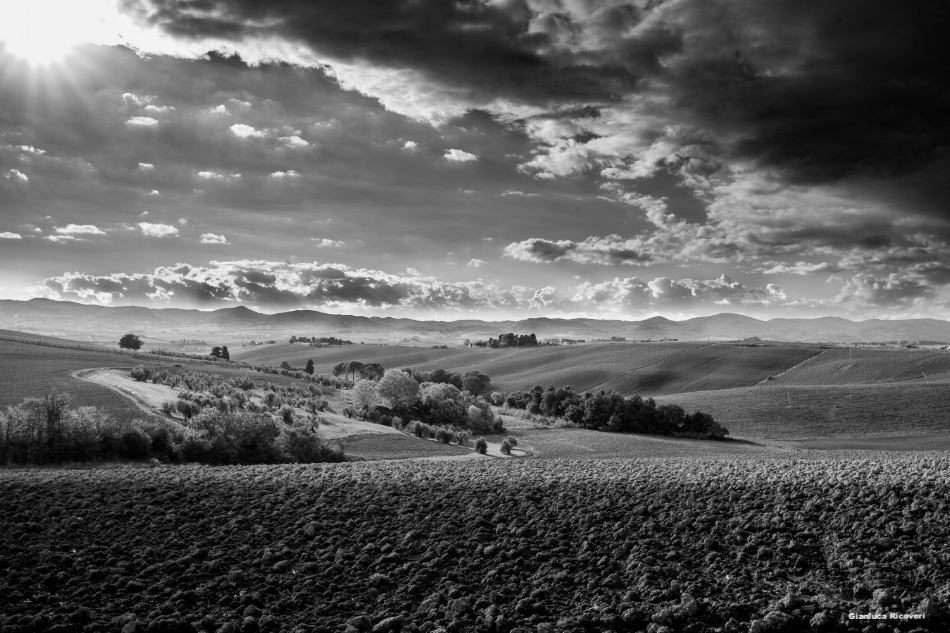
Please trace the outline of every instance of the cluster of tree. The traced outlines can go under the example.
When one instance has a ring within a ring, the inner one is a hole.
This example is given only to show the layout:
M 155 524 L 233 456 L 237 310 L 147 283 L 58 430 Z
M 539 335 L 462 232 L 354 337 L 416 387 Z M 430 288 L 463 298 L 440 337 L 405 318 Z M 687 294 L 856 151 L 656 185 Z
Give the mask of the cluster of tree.
M 227 346 L 220 346 L 222 347 L 214 346 L 211 351 L 211 356 L 223 360 L 230 360 L 229 352 Z
M 348 378 L 352 375 L 354 381 L 358 373 L 363 379 L 377 380 L 381 379 L 386 371 L 380 363 L 364 363 L 360 361 L 352 360 L 339 363 L 333 368 L 332 372 L 334 376 L 339 376 L 342 374 L 344 378 Z
M 387 416 L 390 412 L 408 419 L 415 417 L 437 424 L 459 427 L 482 433 L 491 433 L 501 428 L 501 418 L 495 414 L 490 403 L 481 395 L 490 389 L 490 378 L 481 372 L 470 371 L 461 376 L 440 370 L 432 372 L 413 372 L 407 369 L 391 369 L 378 381 L 363 379 L 356 382 L 351 393 L 351 403 L 356 411 L 369 416 L 381 407 L 385 408 Z M 459 385 L 454 384 L 453 377 L 460 377 Z M 440 381 L 426 380 L 433 377 Z
M 291 343 L 307 343 L 313 346 L 334 346 L 353 345 L 353 341 L 345 340 L 333 336 L 327 337 L 299 337 L 292 335 L 289 341 Z
M 627 398 L 616 392 L 605 390 L 595 393 L 588 392 L 576 393 L 569 386 L 560 388 L 535 386 L 531 390 L 512 392 L 505 400 L 506 406 L 526 410 L 531 413 L 566 419 L 575 424 L 590 429 L 664 435 L 682 435 L 720 439 L 729 434 L 728 430 L 717 423 L 710 414 L 699 411 L 689 415 L 678 405 L 659 405 L 651 398 L 643 399 L 639 396 Z
M 259 345 L 276 344 L 277 340 L 271 340 L 267 341 L 255 342 L 253 340 L 246 344 L 241 346 L 255 346 Z
M 497 339 L 489 337 L 488 341 L 480 340 L 473 343 L 474 346 L 481 347 L 496 348 L 517 347 L 538 346 L 539 343 L 534 333 L 526 334 L 505 333 L 500 335 Z

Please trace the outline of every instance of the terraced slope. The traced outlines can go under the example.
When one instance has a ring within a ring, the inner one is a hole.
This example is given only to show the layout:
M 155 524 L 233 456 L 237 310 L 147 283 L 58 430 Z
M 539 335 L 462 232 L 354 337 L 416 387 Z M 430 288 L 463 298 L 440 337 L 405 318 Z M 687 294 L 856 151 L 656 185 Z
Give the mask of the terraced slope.
M 526 389 L 536 385 L 572 386 L 575 390 L 612 389 L 627 395 L 655 395 L 753 385 L 773 374 L 779 373 L 818 353 L 820 349 L 813 347 L 752 347 L 699 343 L 633 343 L 512 349 L 454 349 L 444 350 L 391 346 L 354 346 L 342 348 L 314 348 L 298 345 L 278 344 L 232 354 L 235 360 L 276 364 L 286 360 L 293 366 L 302 366 L 312 358 L 317 372 L 330 372 L 337 363 L 348 360 L 382 363 L 386 367 L 409 367 L 427 370 L 439 368 L 456 371 L 476 369 L 491 376 L 493 384 L 504 390 Z
M 864 348 L 848 349 L 839 348 L 826 350 L 817 356 L 779 376 L 776 383 L 783 385 L 844 385 L 862 383 L 881 383 L 907 381 L 921 381 L 950 379 L 950 351 L 942 350 L 870 349 Z
M 728 428 L 733 437 L 788 439 L 945 433 L 950 434 L 950 383 L 903 383 L 844 386 L 778 385 L 773 383 L 757 387 L 675 394 L 656 398 L 659 403 L 677 404 L 688 411 L 701 410 L 712 414 L 716 420 Z
M 950 468 L 947 455 L 883 456 L 870 453 L 837 453 L 826 459 L 477 460 L 461 462 L 392 462 L 305 467 L 171 468 L 75 471 L 0 470 L 0 627 L 5 631 L 286 631 L 295 633 L 475 631 L 520 632 L 694 631 L 817 632 L 862 630 L 849 624 L 848 613 L 893 612 L 922 618 L 900 623 L 899 631 L 947 631 L 946 588 L 950 582 L 950 513 L 945 512 Z

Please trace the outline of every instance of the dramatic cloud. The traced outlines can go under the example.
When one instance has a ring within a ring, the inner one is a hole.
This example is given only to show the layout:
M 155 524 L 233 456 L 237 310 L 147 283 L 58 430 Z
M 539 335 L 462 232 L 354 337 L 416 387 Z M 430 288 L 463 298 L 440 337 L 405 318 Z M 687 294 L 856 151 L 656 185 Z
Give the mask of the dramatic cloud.
M 231 235 L 248 261 L 299 261 L 331 234 L 346 241 L 346 248 L 324 245 L 347 270 L 419 270 L 436 275 L 423 291 L 401 277 L 375 295 L 383 307 L 409 283 L 412 306 L 436 306 L 464 288 L 448 278 L 467 262 L 483 262 L 512 288 L 507 310 L 542 309 L 547 312 L 637 313 L 632 304 L 663 307 L 683 316 L 722 305 L 771 315 L 808 310 L 885 316 L 908 313 L 950 317 L 949 111 L 946 105 L 946 1 L 922 0 L 912 10 L 878 0 L 802 4 L 793 0 L 552 1 L 444 2 L 440 0 L 395 0 L 386 3 L 223 0 L 120 0 L 85 12 L 97 30 L 53 71 L 31 68 L 0 51 L 6 80 L 0 98 L 0 199 L 5 229 L 26 237 L 0 253 L 0 287 L 31 283 L 14 271 L 35 270 L 38 279 L 67 270 L 121 270 L 133 257 L 139 271 L 182 259 L 211 270 L 212 248 L 195 249 L 200 235 Z M 194 238 L 146 242 L 118 229 L 145 218 L 164 223 L 185 215 Z M 300 300 L 249 274 L 231 281 L 275 302 Z M 108 230 L 109 251 L 88 248 L 94 234 L 56 232 L 71 221 Z M 484 285 L 467 289 L 453 305 L 503 305 Z M 586 292 L 621 297 L 606 305 L 570 299 Z M 643 281 L 627 281 L 614 266 L 631 266 Z
M 160 238 L 177 235 L 179 233 L 178 229 L 170 225 L 162 224 L 156 224 L 144 222 L 137 223 L 143 235 Z
M 557 301 L 554 288 L 531 288 L 518 286 L 506 289 L 482 282 L 444 282 L 418 275 L 396 275 L 369 269 L 355 269 L 339 264 L 293 263 L 241 260 L 212 263 L 206 267 L 183 264 L 158 268 L 147 274 L 115 274 L 98 276 L 72 273 L 46 279 L 43 283 L 51 297 L 105 305 L 153 304 L 190 307 L 224 305 L 236 303 L 288 308 L 304 306 L 353 310 L 372 308 L 412 312 L 455 311 L 527 310 L 540 308 Z

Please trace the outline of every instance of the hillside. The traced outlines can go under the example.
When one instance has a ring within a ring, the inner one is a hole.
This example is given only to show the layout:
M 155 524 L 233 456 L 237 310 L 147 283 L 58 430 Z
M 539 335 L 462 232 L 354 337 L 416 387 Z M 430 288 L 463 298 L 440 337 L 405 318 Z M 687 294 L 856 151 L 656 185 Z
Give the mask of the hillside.
M 869 437 L 950 433 L 950 382 L 857 385 L 851 388 L 839 386 L 778 385 L 676 394 L 658 397 L 657 402 L 679 405 L 688 411 L 703 410 L 713 415 L 716 420 L 728 428 L 733 437 L 793 439 L 847 437 Z
M 938 380 L 950 378 L 950 353 L 945 351 L 892 349 L 827 349 L 808 361 L 778 376 L 775 385 L 844 385 L 862 383 L 878 383 Z
M 349 360 L 380 363 L 386 368 L 403 367 L 425 370 L 442 369 L 461 372 L 476 369 L 491 376 L 493 385 L 506 391 L 529 388 L 535 385 L 572 386 L 575 390 L 612 389 L 627 395 L 653 395 L 753 385 L 771 375 L 785 370 L 818 353 L 819 349 L 812 347 L 747 347 L 732 345 L 696 343 L 656 343 L 652 344 L 604 344 L 508 349 L 432 349 L 392 346 L 351 346 L 339 348 L 319 348 L 302 345 L 279 344 L 240 349 L 232 352 L 232 360 L 276 365 L 285 360 L 293 366 L 303 367 L 309 359 L 313 359 L 317 373 L 329 373 L 337 363 Z

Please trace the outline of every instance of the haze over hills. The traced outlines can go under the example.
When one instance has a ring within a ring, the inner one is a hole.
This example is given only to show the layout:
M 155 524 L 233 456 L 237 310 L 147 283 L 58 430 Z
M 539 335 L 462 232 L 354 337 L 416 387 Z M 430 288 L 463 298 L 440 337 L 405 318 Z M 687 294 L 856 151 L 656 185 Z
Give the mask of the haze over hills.
M 293 334 L 302 336 L 343 335 L 353 340 L 396 339 L 404 337 L 451 341 L 466 338 L 485 338 L 505 332 L 535 333 L 540 337 L 565 337 L 588 340 L 621 337 L 631 340 L 673 338 L 681 340 L 740 339 L 755 336 L 766 340 L 811 342 L 832 341 L 842 342 L 907 340 L 950 341 L 950 322 L 934 319 L 852 321 L 837 317 L 809 319 L 793 318 L 757 319 L 743 315 L 726 313 L 677 321 L 658 316 L 639 321 L 547 318 L 539 317 L 522 320 L 490 321 L 467 319 L 456 321 L 429 321 L 404 318 L 339 315 L 310 310 L 297 310 L 274 314 L 261 314 L 243 306 L 207 311 L 167 308 L 127 307 L 107 307 L 44 299 L 33 299 L 28 301 L 0 300 L 0 328 L 64 336 L 81 336 L 108 341 L 130 331 L 157 338 L 276 337 Z

